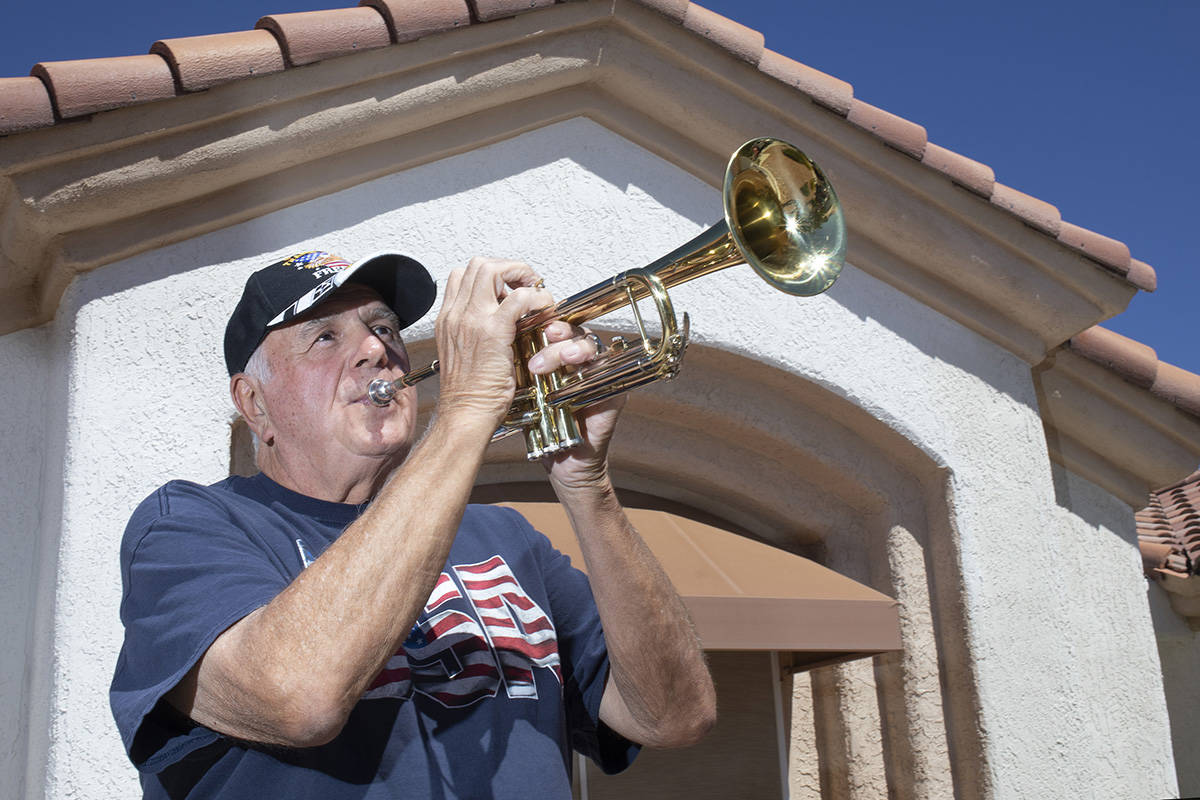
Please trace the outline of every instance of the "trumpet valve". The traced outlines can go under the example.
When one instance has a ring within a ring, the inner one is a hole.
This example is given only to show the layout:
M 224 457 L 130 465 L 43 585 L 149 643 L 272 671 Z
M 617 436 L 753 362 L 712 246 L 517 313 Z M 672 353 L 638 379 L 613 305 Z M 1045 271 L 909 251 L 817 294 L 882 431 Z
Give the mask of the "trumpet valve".
M 525 433 L 527 460 L 534 461 L 538 459 L 545 454 L 545 450 L 540 430 L 535 427 L 531 426 L 525 428 Z

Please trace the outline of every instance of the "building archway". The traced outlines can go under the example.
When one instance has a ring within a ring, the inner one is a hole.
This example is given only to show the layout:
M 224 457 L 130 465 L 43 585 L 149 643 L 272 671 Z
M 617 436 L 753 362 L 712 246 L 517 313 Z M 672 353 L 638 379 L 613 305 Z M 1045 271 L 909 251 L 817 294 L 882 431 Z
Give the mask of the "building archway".
M 849 664 L 822 668 L 798 678 L 790 717 L 812 719 L 812 737 L 793 737 L 789 777 L 794 797 L 804 797 L 804 785 L 818 786 L 812 796 L 869 796 L 889 792 L 898 797 L 981 796 L 986 790 L 987 763 L 978 724 L 978 701 L 963 601 L 950 472 L 888 424 L 854 404 L 840 388 L 822 386 L 746 354 L 707 343 L 691 345 L 681 377 L 631 393 L 611 455 L 614 484 L 694 517 L 711 517 L 744 536 L 802 555 L 898 600 L 903 651 Z M 476 484 L 501 495 L 545 479 L 541 465 L 527 463 L 519 436 L 491 447 Z M 415 364 L 434 353 L 431 340 L 409 345 Z M 431 412 L 435 394 L 427 392 L 420 407 Z

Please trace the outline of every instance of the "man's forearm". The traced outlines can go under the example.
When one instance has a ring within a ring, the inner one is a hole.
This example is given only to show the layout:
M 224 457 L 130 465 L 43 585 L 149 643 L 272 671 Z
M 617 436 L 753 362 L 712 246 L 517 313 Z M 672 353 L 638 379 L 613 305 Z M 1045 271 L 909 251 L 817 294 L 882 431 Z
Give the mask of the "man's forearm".
M 462 415 L 437 421 L 403 466 L 396 470 L 363 515 L 271 603 L 238 623 L 219 638 L 196 672 L 171 699 L 197 721 L 238 738 L 289 745 L 316 744 L 335 736 L 358 699 L 408 635 L 444 565 L 491 432 L 491 422 Z
M 677 746 L 694 742 L 715 722 L 715 695 L 710 676 L 687 611 L 663 569 L 625 515 L 610 484 L 601 487 L 583 490 L 560 490 L 560 498 L 578 536 L 604 630 L 610 658 L 610 677 L 601 708 L 601 717 L 610 727 L 628 738 L 651 746 Z

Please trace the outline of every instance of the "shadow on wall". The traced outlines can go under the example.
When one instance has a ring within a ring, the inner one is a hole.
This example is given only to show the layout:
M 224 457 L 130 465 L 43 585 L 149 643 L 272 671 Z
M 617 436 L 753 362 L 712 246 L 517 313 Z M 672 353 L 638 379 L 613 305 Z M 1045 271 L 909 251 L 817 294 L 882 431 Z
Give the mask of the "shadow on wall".
M 947 317 L 863 272 L 848 266 L 827 294 L 865 323 L 880 326 L 929 357 L 950 365 L 983 381 L 990 387 L 1020 404 L 1037 409 L 1037 403 L 1030 365 L 1015 355 Z
M 85 281 L 76 302 L 81 306 L 100 297 L 198 269 L 277 252 L 295 242 L 331 235 L 384 213 L 478 189 L 565 159 L 624 192 L 635 187 L 655 202 L 705 227 L 720 217 L 719 197 L 697 202 L 695 185 L 677 180 L 679 169 L 587 118 L 573 118 L 501 142 L 408 169 L 282 209 L 199 237 L 204 255 L 203 264 L 195 260 L 196 247 L 181 247 L 181 242 L 104 267 L 105 281 Z M 272 177 L 256 180 L 254 194 L 270 196 Z M 286 195 L 286 173 L 274 177 Z M 397 237 L 397 247 L 404 248 L 402 232 Z M 546 186 L 546 192 L 551 195 L 560 187 Z M 366 254 L 345 252 L 351 258 Z

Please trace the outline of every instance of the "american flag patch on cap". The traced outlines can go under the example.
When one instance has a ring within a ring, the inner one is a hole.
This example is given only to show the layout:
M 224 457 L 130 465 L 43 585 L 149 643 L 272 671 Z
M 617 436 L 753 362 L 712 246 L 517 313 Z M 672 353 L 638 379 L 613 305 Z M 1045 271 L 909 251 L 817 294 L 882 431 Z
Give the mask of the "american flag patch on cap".
M 314 270 L 324 268 L 339 270 L 350 266 L 349 262 L 338 256 L 326 252 L 312 251 L 291 256 L 283 262 L 284 266 Z

